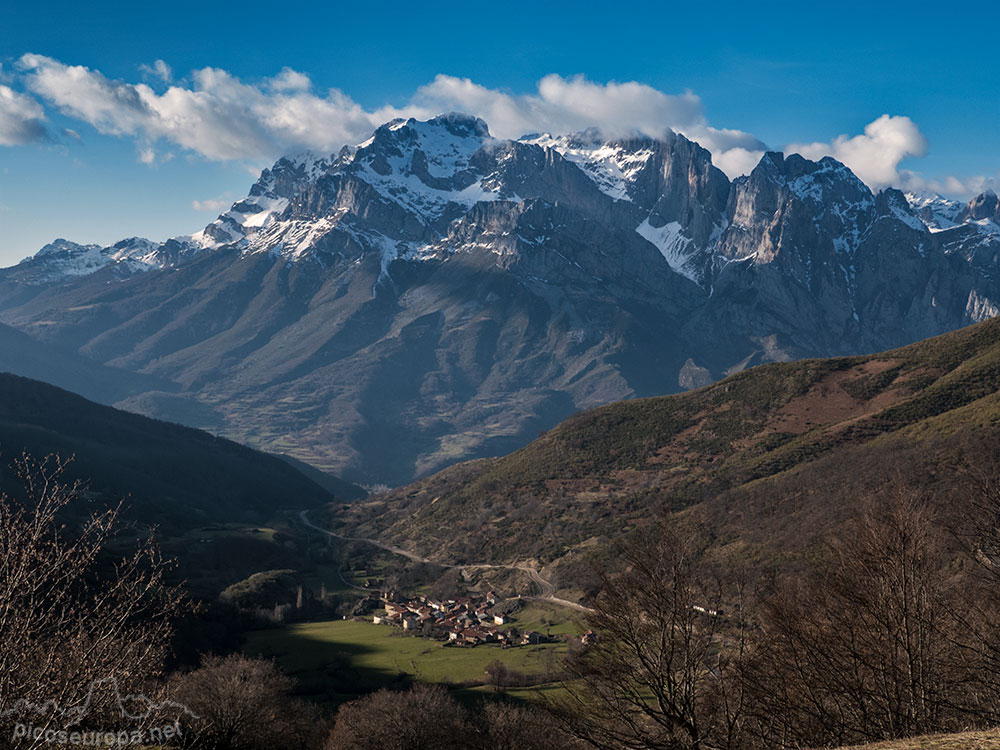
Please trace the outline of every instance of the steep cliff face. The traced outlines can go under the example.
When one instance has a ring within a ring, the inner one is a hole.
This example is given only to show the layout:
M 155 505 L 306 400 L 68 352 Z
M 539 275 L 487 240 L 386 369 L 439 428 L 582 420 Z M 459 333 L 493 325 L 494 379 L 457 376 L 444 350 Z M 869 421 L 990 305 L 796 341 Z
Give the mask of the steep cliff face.
M 688 324 L 689 338 L 696 339 L 718 333 L 726 341 L 700 363 L 717 375 L 753 363 L 814 356 L 875 351 L 951 330 L 990 317 L 982 313 L 998 295 L 994 272 L 997 236 L 979 224 L 955 224 L 945 230 L 938 228 L 947 221 L 924 205 L 913 206 L 901 192 L 889 188 L 875 195 L 847 168 L 829 157 L 814 163 L 796 155 L 766 154 L 751 175 L 733 181 L 727 208 L 728 225 L 718 244 L 712 294 Z M 733 367 L 734 353 L 745 356 Z M 961 210 L 951 214 L 960 220 Z
M 581 169 L 615 204 L 614 224 L 626 229 L 630 227 L 656 247 L 673 270 L 705 287 L 712 282 L 714 248 L 726 224 L 726 205 L 730 187 L 726 176 L 712 165 L 709 152 L 682 136 L 670 133 L 662 140 L 638 138 L 606 141 L 595 130 L 568 136 L 529 136 L 524 140 L 558 152 Z

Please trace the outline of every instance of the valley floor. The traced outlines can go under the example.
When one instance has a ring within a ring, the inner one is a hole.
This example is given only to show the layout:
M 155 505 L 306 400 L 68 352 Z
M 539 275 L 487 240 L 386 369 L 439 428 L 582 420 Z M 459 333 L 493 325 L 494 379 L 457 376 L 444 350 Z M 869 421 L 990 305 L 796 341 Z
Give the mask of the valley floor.
M 313 693 L 318 700 L 335 704 L 372 690 L 395 683 L 412 681 L 443 684 L 470 689 L 485 688 L 489 681 L 485 670 L 492 662 L 501 662 L 509 669 L 534 677 L 538 684 L 511 690 L 521 698 L 530 698 L 540 690 L 558 688 L 561 680 L 561 663 L 567 652 L 566 641 L 504 649 L 493 645 L 481 645 L 474 648 L 448 647 L 439 642 L 405 634 L 398 628 L 353 620 L 333 620 L 294 624 L 281 628 L 249 632 L 245 650 L 248 654 L 277 659 L 282 667 L 299 680 L 305 692 Z M 576 622 L 560 617 L 559 609 L 539 602 L 521 611 L 517 623 L 523 628 L 536 628 L 555 637 L 581 632 Z M 337 686 L 329 684 L 332 675 Z

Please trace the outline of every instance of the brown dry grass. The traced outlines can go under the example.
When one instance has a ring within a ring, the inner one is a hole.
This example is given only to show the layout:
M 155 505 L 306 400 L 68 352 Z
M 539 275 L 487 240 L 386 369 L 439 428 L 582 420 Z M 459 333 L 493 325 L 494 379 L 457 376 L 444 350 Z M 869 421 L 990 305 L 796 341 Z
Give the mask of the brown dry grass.
M 773 432 L 785 432 L 800 434 L 820 426 L 841 425 L 878 412 L 904 399 L 909 394 L 896 390 L 885 390 L 867 402 L 856 399 L 841 387 L 843 383 L 857 379 L 859 374 L 870 375 L 881 373 L 898 364 L 895 360 L 866 362 L 848 370 L 831 373 L 812 386 L 805 395 L 791 399 L 774 413 L 762 434 Z
M 1000 750 L 1000 729 L 985 731 L 943 735 L 932 735 L 907 739 L 841 749 L 842 750 Z

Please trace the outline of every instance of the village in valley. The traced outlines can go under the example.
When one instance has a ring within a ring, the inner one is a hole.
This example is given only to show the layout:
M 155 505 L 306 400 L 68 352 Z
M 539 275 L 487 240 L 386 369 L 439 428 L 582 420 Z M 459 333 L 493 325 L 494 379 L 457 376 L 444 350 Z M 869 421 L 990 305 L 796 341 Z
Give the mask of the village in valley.
M 396 592 L 388 591 L 369 595 L 370 606 L 381 607 L 372 617 L 373 623 L 400 627 L 409 633 L 442 641 L 454 646 L 473 647 L 483 644 L 497 644 L 504 648 L 550 642 L 556 639 L 545 634 L 531 630 L 519 630 L 513 623 L 512 612 L 522 605 L 521 597 L 501 601 L 492 590 L 483 595 L 465 596 L 447 599 L 438 599 L 421 595 L 410 598 L 399 596 Z M 594 640 L 593 631 L 587 631 L 581 639 L 585 645 Z

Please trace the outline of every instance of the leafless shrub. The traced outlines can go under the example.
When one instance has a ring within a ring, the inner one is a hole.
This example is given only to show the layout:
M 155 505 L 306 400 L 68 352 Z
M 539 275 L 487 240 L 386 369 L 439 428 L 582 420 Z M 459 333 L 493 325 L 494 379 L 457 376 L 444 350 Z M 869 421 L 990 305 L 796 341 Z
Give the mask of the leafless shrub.
M 294 682 L 270 661 L 234 655 L 226 657 L 209 656 L 205 658 L 202 667 L 190 673 L 174 676 L 167 689 L 168 698 L 187 707 L 197 718 L 187 716 L 183 723 L 184 746 L 206 750 L 271 750 L 278 747 L 289 750 L 311 750 L 320 746 L 328 728 L 315 707 L 291 696 Z
M 444 747 L 460 749 L 473 747 L 470 736 L 472 729 L 464 710 L 440 686 L 417 686 L 406 692 L 381 691 L 341 706 L 336 716 L 334 727 L 326 746 L 327 750 L 436 750 Z
M 489 702 L 482 706 L 477 714 L 476 750 L 508 750 L 513 747 L 522 750 L 571 750 L 585 747 L 583 742 L 566 733 L 551 714 L 541 709 L 514 705 L 508 702 Z

